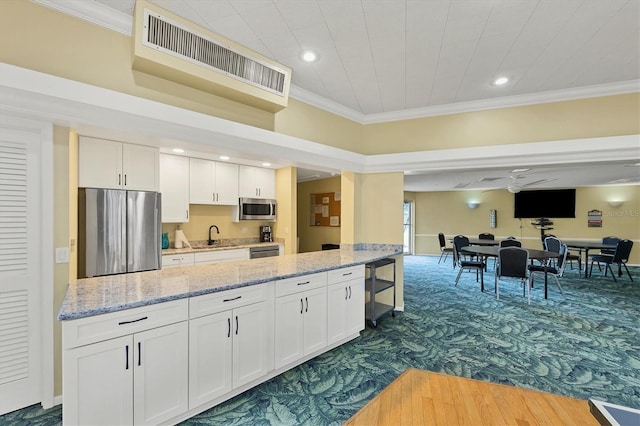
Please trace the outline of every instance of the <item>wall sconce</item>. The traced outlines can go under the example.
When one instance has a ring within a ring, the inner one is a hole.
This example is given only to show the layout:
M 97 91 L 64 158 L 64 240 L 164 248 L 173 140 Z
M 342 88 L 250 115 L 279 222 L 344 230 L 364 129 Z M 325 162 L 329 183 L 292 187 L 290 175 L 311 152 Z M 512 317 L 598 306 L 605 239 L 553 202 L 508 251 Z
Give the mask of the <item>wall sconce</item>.
M 479 205 L 479 203 L 477 202 L 468 202 L 467 205 L 470 209 L 474 209 L 478 207 Z
M 624 201 L 616 200 L 618 201 L 608 201 L 608 204 L 612 207 L 618 207 L 623 205 L 624 203 Z

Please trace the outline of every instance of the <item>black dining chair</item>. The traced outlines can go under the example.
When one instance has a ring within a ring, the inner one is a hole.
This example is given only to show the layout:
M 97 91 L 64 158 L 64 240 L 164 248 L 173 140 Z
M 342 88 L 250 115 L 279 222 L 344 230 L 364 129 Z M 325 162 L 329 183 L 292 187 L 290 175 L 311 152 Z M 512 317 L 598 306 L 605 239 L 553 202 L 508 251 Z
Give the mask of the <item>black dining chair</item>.
M 621 238 L 614 236 L 608 236 L 602 238 L 601 243 L 607 245 L 617 245 Z M 615 249 L 601 249 L 599 253 L 594 253 L 589 255 L 589 259 L 586 260 L 587 264 L 594 256 L 605 255 L 612 255 L 615 253 Z M 597 262 L 599 270 L 602 270 L 599 262 Z M 585 264 L 585 269 L 587 266 Z
M 547 276 L 551 275 L 554 279 L 561 293 L 564 294 L 559 279 L 563 275 L 567 260 L 568 250 L 566 244 L 561 244 L 558 250 L 559 255 L 554 266 L 548 265 L 529 265 L 529 286 L 533 288 L 535 274 L 547 274 Z
M 590 256 L 591 258 L 591 266 L 589 272 L 589 276 L 591 276 L 594 262 L 603 263 L 605 264 L 605 269 L 604 276 L 608 275 L 606 270 L 610 270 L 614 281 L 617 281 L 614 273 L 611 267 L 612 264 L 618 264 L 618 275 L 622 277 L 622 267 L 624 267 L 631 281 L 633 280 L 626 264 L 628 261 L 633 245 L 633 241 L 626 239 L 618 241 L 614 254 L 602 254 Z
M 500 241 L 499 246 L 499 247 L 503 248 L 504 247 L 522 247 L 522 243 L 520 241 L 513 239 L 508 239 Z
M 478 239 L 485 240 L 495 240 L 495 238 L 494 234 L 488 233 L 481 233 L 478 235 Z
M 528 303 L 530 303 L 530 289 L 528 283 L 528 271 L 529 255 L 527 250 L 520 247 L 511 246 L 513 247 L 503 247 L 498 250 L 498 257 L 495 276 L 495 289 L 496 299 L 499 299 L 499 283 L 501 278 L 518 278 L 523 288 L 523 296 L 527 295 Z
M 467 237 L 460 235 L 454 237 L 453 243 L 454 253 L 454 258 L 456 265 L 460 268 L 455 280 L 455 286 L 457 286 L 460 276 L 464 270 L 476 270 L 476 283 L 478 280 L 478 275 L 481 283 L 481 291 L 484 291 L 484 285 L 483 274 L 485 266 L 484 262 L 481 260 L 465 260 L 462 251 L 463 248 L 469 246 L 469 241 Z
M 445 262 L 449 253 L 453 254 L 453 248 L 451 247 L 446 247 L 446 242 L 445 237 L 443 233 L 439 233 L 438 235 L 441 254 L 439 258 L 438 263 L 439 265 L 444 255 L 444 257 Z

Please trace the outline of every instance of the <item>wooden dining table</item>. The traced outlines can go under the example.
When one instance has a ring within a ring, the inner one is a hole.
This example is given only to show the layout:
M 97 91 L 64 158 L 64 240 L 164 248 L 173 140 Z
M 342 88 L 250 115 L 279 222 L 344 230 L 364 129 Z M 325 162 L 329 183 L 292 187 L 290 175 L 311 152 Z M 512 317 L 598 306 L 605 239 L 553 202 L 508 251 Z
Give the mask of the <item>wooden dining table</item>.
M 591 414 L 588 401 L 539 391 L 409 368 L 393 381 L 346 422 L 344 426 L 439 425 L 578 425 L 586 426 L 599 424 L 595 417 Z
M 561 240 L 563 244 L 566 244 L 568 248 L 578 249 L 581 254 L 584 249 L 585 254 L 583 263 L 585 271 L 584 277 L 588 279 L 588 262 L 589 250 L 595 249 L 600 250 L 615 250 L 617 246 L 614 244 L 604 244 L 601 242 L 594 242 L 575 240 Z
M 547 269 L 548 260 L 559 256 L 559 253 L 543 250 L 524 248 L 528 251 L 530 260 L 537 260 L 542 261 L 544 268 L 544 298 L 548 299 L 548 284 Z M 462 252 L 479 255 L 485 257 L 497 257 L 500 247 L 496 246 L 468 246 L 462 248 Z

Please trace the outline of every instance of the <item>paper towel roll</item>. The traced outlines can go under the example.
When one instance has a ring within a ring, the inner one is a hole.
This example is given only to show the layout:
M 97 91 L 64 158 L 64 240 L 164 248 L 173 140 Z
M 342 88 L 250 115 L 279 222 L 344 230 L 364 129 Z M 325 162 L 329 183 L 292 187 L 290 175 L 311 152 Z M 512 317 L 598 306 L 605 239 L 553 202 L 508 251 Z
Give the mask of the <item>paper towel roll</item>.
M 186 237 L 183 231 L 178 229 L 175 233 L 175 240 L 174 244 L 175 248 L 191 248 L 191 246 Z

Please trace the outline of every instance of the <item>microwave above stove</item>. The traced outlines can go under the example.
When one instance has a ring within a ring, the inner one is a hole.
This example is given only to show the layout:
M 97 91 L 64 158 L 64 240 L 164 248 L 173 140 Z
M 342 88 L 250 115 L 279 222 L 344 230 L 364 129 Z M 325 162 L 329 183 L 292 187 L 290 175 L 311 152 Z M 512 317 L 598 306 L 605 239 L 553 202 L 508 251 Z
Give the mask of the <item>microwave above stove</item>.
M 240 198 L 239 201 L 239 220 L 259 220 L 276 221 L 276 200 L 270 199 Z

